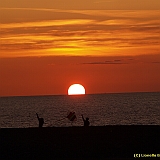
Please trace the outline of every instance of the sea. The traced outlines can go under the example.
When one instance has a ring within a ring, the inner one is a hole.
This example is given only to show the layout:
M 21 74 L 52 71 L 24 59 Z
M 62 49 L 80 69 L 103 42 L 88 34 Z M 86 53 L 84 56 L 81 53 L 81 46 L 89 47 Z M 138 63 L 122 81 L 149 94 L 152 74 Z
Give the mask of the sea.
M 118 125 L 160 125 L 160 92 L 147 92 L 145 93 L 117 93 L 97 94 L 75 95 L 67 95 L 33 96 L 26 96 L 4 97 L 0 97 L 0 128 L 23 128 L 38 127 L 38 121 L 36 113 L 38 113 L 39 117 L 44 119 L 44 123 L 43 127 L 64 127 L 79 126 L 83 126 L 82 115 L 89 118 L 90 126 L 95 126 Z M 76 119 L 73 121 L 66 117 L 71 113 L 75 112 Z

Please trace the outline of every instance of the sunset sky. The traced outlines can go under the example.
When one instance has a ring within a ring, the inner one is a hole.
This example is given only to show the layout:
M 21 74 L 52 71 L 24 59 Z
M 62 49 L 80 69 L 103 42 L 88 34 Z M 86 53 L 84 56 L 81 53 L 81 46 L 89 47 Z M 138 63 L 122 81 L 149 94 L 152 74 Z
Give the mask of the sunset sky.
M 66 94 L 70 85 L 74 83 L 81 83 L 85 88 L 87 94 L 106 93 L 133 92 L 147 92 L 160 91 L 160 0 L 68 0 L 31 0 L 0 0 L 0 96 L 46 95 L 57 95 Z

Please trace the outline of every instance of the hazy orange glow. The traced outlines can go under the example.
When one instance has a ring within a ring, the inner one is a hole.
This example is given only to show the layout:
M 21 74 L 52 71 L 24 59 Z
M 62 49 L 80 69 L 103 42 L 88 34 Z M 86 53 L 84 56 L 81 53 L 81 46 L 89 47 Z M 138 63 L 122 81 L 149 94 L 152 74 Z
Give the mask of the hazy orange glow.
M 69 85 L 77 83 L 83 84 L 87 90 L 87 94 L 94 93 L 123 92 L 160 91 L 160 34 L 160 0 L 139 0 L 138 2 L 133 0 L 121 0 L 103 1 L 97 0 L 93 1 L 87 0 L 78 0 L 74 4 L 72 0 L 68 0 L 66 5 L 61 5 L 66 3 L 66 0 L 44 1 L 45 0 L 38 1 L 36 0 L 29 4 L 27 0 L 19 1 L 20 0 L 11 1 L 13 0 L 4 1 L 0 0 L 0 52 L 0 96 L 13 95 L 66 94 Z

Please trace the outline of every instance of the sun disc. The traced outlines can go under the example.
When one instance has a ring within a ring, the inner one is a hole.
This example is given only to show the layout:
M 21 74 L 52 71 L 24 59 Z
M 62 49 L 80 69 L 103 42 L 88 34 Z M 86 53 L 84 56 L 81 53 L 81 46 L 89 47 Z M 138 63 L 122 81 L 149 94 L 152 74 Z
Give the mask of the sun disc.
M 78 95 L 85 94 L 85 88 L 80 84 L 74 84 L 70 86 L 68 90 L 68 95 Z

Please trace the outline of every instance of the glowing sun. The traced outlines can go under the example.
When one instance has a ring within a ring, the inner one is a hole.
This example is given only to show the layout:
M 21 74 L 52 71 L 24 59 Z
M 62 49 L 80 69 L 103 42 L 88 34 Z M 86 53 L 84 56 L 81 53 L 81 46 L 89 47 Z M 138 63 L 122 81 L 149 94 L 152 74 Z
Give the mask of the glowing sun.
M 78 95 L 85 94 L 85 88 L 80 84 L 74 84 L 70 86 L 68 90 L 68 95 Z

